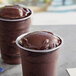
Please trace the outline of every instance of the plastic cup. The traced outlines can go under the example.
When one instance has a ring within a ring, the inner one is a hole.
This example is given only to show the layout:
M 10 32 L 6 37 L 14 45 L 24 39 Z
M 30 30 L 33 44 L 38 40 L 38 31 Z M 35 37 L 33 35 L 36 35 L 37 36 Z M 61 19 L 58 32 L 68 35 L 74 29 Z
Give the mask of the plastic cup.
M 26 48 L 21 46 L 19 42 L 21 39 L 22 38 L 26 35 L 28 34 L 29 33 L 25 34 L 24 34 L 20 36 L 16 39 L 16 43 L 17 45 L 20 49 L 22 62 L 23 76 L 56 76 L 57 68 L 57 64 L 59 53 L 59 48 L 61 47 L 62 43 L 62 39 L 59 37 L 61 40 L 61 44 L 57 47 L 52 49 L 46 50 L 34 50 Z
M 0 18 L 0 42 L 1 52 L 1 56 L 4 62 L 8 64 L 20 64 L 21 62 L 20 51 L 18 47 L 16 45 L 16 38 L 20 35 L 24 33 L 26 33 L 30 30 L 29 29 L 31 23 L 31 19 L 32 11 L 30 10 L 31 11 L 31 15 L 30 15 L 27 17 L 19 19 L 8 19 Z

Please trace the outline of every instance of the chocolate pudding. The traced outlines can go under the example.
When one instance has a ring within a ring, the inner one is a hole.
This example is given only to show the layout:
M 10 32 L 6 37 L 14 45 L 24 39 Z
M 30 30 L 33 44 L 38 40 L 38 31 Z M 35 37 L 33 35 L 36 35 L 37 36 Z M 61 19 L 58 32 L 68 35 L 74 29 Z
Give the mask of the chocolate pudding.
M 24 8 L 18 5 L 13 5 L 9 6 L 6 6 L 0 9 L 0 40 L 1 54 L 2 58 L 5 63 L 12 64 L 17 64 L 21 63 L 20 51 L 16 45 L 15 41 L 18 36 L 24 33 L 26 33 L 30 30 L 29 29 L 31 23 L 31 19 L 30 18 L 32 14 L 32 11 L 28 8 Z
M 60 38 L 59 38 L 52 33 L 50 32 L 40 31 L 36 31 L 38 32 L 34 32 L 27 35 L 23 37 L 21 41 L 20 41 L 22 46 L 26 48 L 38 50 L 42 50 L 51 49 L 56 47 L 60 45 L 61 41 L 60 43 Z
M 16 5 L 12 6 L 6 6 L 0 9 L 0 17 L 2 18 L 11 19 L 15 19 L 24 18 L 30 15 L 31 15 L 31 10 L 27 8 L 20 7 L 19 5 Z
M 16 41 L 16 43 L 21 50 L 20 52 L 21 52 L 22 63 L 23 75 L 24 76 L 56 76 L 57 68 L 57 64 L 59 53 L 59 49 L 62 43 L 62 42 L 61 38 L 55 35 L 51 32 L 45 31 L 35 31 L 37 32 L 27 33 L 29 34 L 24 34 L 18 37 Z

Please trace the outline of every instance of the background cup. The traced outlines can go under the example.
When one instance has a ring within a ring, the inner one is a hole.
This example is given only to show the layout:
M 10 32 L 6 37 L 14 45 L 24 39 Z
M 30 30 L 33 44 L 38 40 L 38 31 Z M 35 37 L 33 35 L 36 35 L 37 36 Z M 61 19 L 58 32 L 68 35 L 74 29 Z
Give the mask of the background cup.
M 19 48 L 16 46 L 16 38 L 20 35 L 29 31 L 29 28 L 31 23 L 31 19 L 30 18 L 32 14 L 32 11 L 30 10 L 31 11 L 31 15 L 30 15 L 27 17 L 19 19 L 6 19 L 0 18 L 0 43 L 1 53 L 2 59 L 3 59 L 5 63 L 12 64 L 17 64 L 21 63 L 20 52 Z
M 20 45 L 19 42 L 21 39 L 22 38 L 27 34 L 22 34 L 24 35 L 19 36 L 16 41 L 17 46 L 22 50 L 20 51 L 21 53 L 22 62 L 23 76 L 56 76 L 57 64 L 59 53 L 59 48 L 60 48 L 62 44 L 62 40 L 61 39 L 61 44 L 57 47 L 52 49 L 46 50 L 34 50 L 25 48 Z

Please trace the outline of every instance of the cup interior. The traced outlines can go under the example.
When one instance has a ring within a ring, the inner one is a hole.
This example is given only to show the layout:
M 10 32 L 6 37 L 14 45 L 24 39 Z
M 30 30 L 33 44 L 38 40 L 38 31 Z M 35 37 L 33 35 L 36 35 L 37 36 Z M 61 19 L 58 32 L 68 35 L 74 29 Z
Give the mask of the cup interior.
M 62 38 L 60 36 L 56 36 L 59 37 L 61 40 L 61 44 L 57 47 L 51 49 L 45 50 L 35 50 L 26 48 L 20 45 L 19 42 L 25 35 L 29 34 L 30 33 L 26 33 L 21 35 L 16 39 L 16 43 L 18 47 L 26 51 L 35 52 L 39 52 L 37 53 L 41 52 L 39 53 L 43 52 L 42 53 L 50 52 L 54 51 L 58 49 L 62 46 L 63 42 Z
M 1 21 L 11 21 L 12 22 L 17 21 L 21 21 L 26 20 L 32 16 L 33 12 L 30 8 L 26 7 L 22 7 L 25 8 L 26 8 L 30 10 L 31 12 L 32 13 L 28 16 L 23 18 L 17 19 L 10 19 L 0 18 Z

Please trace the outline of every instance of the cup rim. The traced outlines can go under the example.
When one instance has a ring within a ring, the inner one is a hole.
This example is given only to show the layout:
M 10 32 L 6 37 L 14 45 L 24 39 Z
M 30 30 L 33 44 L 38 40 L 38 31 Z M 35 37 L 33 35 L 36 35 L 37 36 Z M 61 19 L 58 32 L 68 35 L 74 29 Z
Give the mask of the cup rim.
M 56 50 L 60 48 L 63 44 L 63 40 L 60 36 L 56 36 L 59 37 L 61 40 L 61 44 L 58 46 L 54 48 L 46 50 L 38 50 L 30 49 L 23 47 L 19 44 L 19 40 L 21 40 L 21 38 L 22 38 L 26 35 L 30 33 L 32 32 L 29 32 L 29 33 L 25 33 L 17 37 L 16 41 L 16 45 L 20 48 L 27 51 L 31 52 L 44 53 L 51 52 Z
M 17 19 L 10 19 L 0 18 L 1 21 L 13 21 L 11 22 L 17 21 L 21 21 L 26 20 L 32 16 L 33 14 L 33 10 L 32 12 L 31 8 L 25 7 L 24 8 L 30 9 L 31 13 L 29 16 L 23 18 Z

